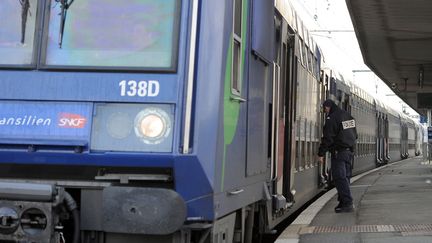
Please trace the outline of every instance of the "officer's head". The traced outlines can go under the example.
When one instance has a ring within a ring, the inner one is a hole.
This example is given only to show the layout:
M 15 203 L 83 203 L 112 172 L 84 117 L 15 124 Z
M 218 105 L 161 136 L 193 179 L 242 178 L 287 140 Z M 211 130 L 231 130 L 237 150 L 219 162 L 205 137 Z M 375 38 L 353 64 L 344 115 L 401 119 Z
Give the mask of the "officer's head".
M 336 106 L 334 102 L 330 99 L 328 99 L 324 101 L 323 104 L 323 108 L 325 113 L 329 114 L 331 112 L 332 108 Z

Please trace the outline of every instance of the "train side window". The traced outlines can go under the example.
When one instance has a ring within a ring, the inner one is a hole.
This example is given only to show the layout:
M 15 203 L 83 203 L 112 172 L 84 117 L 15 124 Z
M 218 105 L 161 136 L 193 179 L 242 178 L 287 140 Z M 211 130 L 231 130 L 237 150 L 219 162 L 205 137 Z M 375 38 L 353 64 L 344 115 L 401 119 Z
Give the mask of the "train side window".
M 361 140 L 358 144 L 358 155 L 361 156 L 362 154 L 362 145 Z
M 304 41 L 302 41 L 303 57 L 303 62 L 305 63 L 303 63 L 307 71 L 309 69 L 308 60 L 308 50 L 306 46 Z
M 340 103 L 342 100 L 342 98 L 343 94 L 341 90 L 337 90 L 337 99 Z
M 300 143 L 298 139 L 298 138 L 297 136 L 296 145 L 296 153 L 295 166 L 295 170 L 298 171 L 299 171 L 300 163 Z
M 355 144 L 355 149 L 354 154 L 356 158 L 358 155 L 358 143 Z
M 319 65 L 318 58 L 314 56 L 314 60 L 313 58 L 314 62 L 315 71 L 314 74 L 315 72 L 315 77 L 318 77 L 320 72 L 319 68 L 320 69 Z
M 311 69 L 310 67 L 313 77 L 317 78 L 316 73 L 316 66 L 315 57 L 312 51 L 310 51 L 310 56 L 309 54 L 311 61 Z
M 299 37 L 298 42 L 298 48 L 300 52 L 300 63 L 303 65 L 305 65 L 304 56 L 303 51 L 304 53 L 303 46 L 303 42 Z
M 241 21 L 242 13 L 242 0 L 234 0 L 234 34 L 241 38 L 241 33 L 242 25 Z
M 304 148 L 303 152 L 304 156 L 304 163 L 303 165 L 305 169 L 308 169 L 309 167 L 309 146 L 310 142 L 306 140 L 308 139 L 306 137 L 304 143 Z
M 316 148 L 316 142 L 314 141 L 312 141 L 312 145 L 311 156 L 311 166 L 315 166 L 316 164 L 316 160 L 314 158 L 314 154 L 315 154 L 317 149 Z
M 332 94 L 336 96 L 337 88 L 336 80 L 332 77 L 330 79 L 330 94 Z
M 300 171 L 300 127 L 301 119 L 297 119 L 296 122 L 296 152 L 295 167 L 296 171 Z
M 309 167 L 313 167 L 313 158 L 312 154 L 313 148 L 313 142 L 311 141 L 307 142 L 309 143 L 308 148 L 309 149 L 308 152 L 308 157 L 309 159 L 308 158 Z
M 365 141 L 363 143 L 363 155 L 366 155 L 367 153 L 367 145 Z
M 299 138 L 300 144 L 300 151 L 299 166 L 299 171 L 303 171 L 305 168 L 306 161 L 305 154 L 306 146 L 305 125 L 305 120 L 301 118 L 300 119 L 300 123 L 301 121 L 300 128 Z
M 233 94 L 237 95 L 241 95 L 241 82 L 242 76 L 241 69 L 242 51 L 241 53 L 242 44 L 241 46 L 242 40 L 242 16 L 243 0 L 234 0 L 233 5 L 234 3 L 233 21 L 234 19 L 233 26 L 233 50 L 232 59 L 233 57 L 232 64 L 232 85 L 231 89 Z
M 232 93 L 235 94 L 240 95 L 240 84 L 241 74 L 240 70 L 241 52 L 240 48 L 241 44 L 238 41 L 234 40 L 233 57 L 233 63 L 232 82 Z
M 309 72 L 310 70 L 313 75 L 314 71 L 314 68 L 313 61 L 312 61 L 314 57 L 313 56 L 312 50 L 311 52 L 309 49 L 308 62 Z M 307 49 L 308 51 L 308 48 Z

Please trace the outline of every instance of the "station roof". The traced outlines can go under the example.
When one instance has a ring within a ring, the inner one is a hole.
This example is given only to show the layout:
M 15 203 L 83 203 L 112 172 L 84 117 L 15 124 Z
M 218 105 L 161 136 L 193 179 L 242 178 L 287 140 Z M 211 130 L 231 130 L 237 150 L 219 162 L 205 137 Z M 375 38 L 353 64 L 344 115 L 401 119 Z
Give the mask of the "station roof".
M 373 71 L 409 105 L 420 113 L 425 114 L 426 109 L 432 109 L 432 1 L 428 0 L 345 0 L 350 14 L 365 63 Z

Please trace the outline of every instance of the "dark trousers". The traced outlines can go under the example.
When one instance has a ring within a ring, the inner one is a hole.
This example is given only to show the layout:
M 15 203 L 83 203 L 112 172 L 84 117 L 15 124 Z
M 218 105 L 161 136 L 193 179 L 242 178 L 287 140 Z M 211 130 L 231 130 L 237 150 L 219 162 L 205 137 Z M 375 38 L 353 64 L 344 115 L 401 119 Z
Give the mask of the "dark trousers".
M 343 206 L 352 205 L 353 201 L 350 190 L 351 167 L 352 166 L 351 162 L 354 154 L 350 151 L 346 150 L 345 151 L 337 152 L 332 154 L 331 167 L 332 174 L 334 181 L 338 194 L 339 203 Z

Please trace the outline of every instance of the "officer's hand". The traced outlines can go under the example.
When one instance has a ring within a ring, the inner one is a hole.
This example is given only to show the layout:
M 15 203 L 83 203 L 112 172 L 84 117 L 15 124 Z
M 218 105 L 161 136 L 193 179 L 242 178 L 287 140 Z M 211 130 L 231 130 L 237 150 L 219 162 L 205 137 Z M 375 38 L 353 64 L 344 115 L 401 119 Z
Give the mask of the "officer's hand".
M 324 157 L 320 156 L 319 155 L 318 160 L 322 165 L 324 162 Z

